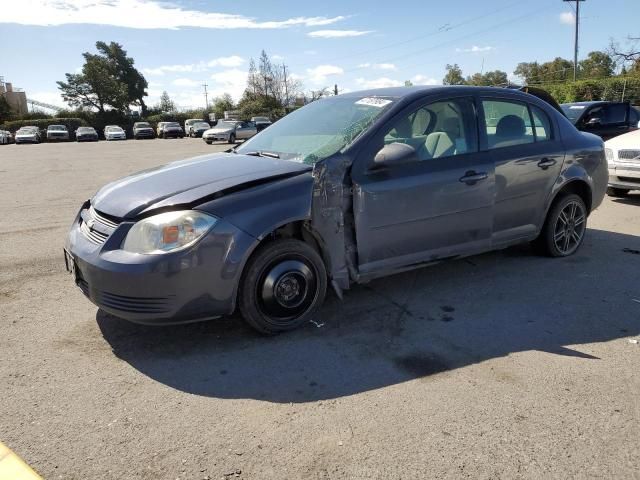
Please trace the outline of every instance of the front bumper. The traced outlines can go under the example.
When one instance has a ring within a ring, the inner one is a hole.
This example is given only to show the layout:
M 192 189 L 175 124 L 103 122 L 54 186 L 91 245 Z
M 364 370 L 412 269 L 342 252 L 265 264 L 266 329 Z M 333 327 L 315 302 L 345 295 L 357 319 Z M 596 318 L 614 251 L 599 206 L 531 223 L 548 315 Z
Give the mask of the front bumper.
M 98 141 L 98 136 L 96 135 L 80 135 L 75 137 L 78 142 L 89 141 Z
M 15 139 L 15 143 L 38 143 L 38 141 L 39 141 L 37 137 L 33 136 L 34 137 L 16 137 Z
M 126 135 L 109 135 L 104 138 L 107 140 L 126 140 Z
M 155 134 L 154 134 L 153 130 L 141 130 L 135 132 L 134 135 L 137 138 L 154 138 Z
M 67 238 L 65 249 L 71 256 L 76 284 L 93 303 L 110 314 L 133 322 L 152 325 L 183 323 L 232 313 L 235 308 L 236 293 L 245 259 L 257 240 L 223 220 L 219 220 L 213 229 L 195 245 L 183 251 L 159 255 L 146 255 L 134 254 L 121 250 L 120 246 L 134 222 L 121 222 L 102 244 L 97 244 L 86 236 L 80 228 L 82 223 L 81 212 L 76 218 Z
M 56 134 L 53 135 L 49 134 L 48 136 L 47 134 L 47 141 L 51 142 L 58 141 L 68 141 L 69 139 L 69 135 L 67 134 L 62 135 Z
M 163 131 L 163 137 L 166 138 L 174 138 L 183 137 L 184 135 L 182 131 Z
M 213 134 L 203 135 L 203 139 L 210 142 L 217 141 L 228 141 L 230 136 L 230 133 L 222 133 L 220 134 Z
M 617 164 L 614 166 L 609 165 L 609 174 L 608 187 L 631 190 L 640 190 L 640 164 L 636 165 L 623 165 Z

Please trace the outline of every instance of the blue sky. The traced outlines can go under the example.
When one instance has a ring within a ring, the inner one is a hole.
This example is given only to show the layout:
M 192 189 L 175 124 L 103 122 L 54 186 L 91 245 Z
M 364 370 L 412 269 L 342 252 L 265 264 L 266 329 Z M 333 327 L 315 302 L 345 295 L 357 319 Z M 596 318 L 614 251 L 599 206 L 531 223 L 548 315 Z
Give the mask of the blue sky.
M 153 104 L 165 89 L 181 107 L 205 106 L 201 84 L 207 82 L 212 97 L 227 91 L 238 99 L 244 89 L 249 57 L 257 57 L 263 48 L 278 62 L 284 61 L 292 74 L 302 82 L 305 92 L 337 84 L 342 91 L 399 84 L 410 78 L 415 84 L 441 83 L 446 63 L 458 63 L 466 75 L 483 70 L 501 69 L 511 73 L 519 61 L 546 61 L 556 56 L 573 57 L 573 7 L 560 0 L 537 0 L 530 2 L 507 0 L 459 0 L 452 2 L 427 0 L 375 3 L 370 0 L 327 0 L 317 3 L 283 0 L 260 1 L 152 0 L 19 0 L 2 6 L 0 18 L 0 44 L 5 45 L 0 62 L 0 75 L 35 99 L 63 106 L 54 81 L 64 79 L 64 72 L 75 72 L 82 64 L 81 52 L 94 50 L 95 40 L 116 41 L 122 44 L 149 81 L 149 103 Z M 640 0 L 587 0 L 581 4 L 581 57 L 591 50 L 606 49 L 611 38 L 623 41 L 628 34 L 639 36 Z

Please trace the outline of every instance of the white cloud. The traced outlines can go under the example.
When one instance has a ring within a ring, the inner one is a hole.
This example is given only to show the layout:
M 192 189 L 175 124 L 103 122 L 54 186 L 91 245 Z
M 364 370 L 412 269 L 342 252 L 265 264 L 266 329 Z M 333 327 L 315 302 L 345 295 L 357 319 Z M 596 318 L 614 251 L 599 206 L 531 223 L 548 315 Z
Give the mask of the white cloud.
M 34 92 L 27 92 L 27 98 L 31 100 L 35 100 L 55 106 L 66 108 L 70 108 L 64 101 L 61 96 L 60 92 L 54 91 L 38 91 Z
M 370 89 L 381 88 L 403 86 L 405 81 L 400 81 L 384 77 L 379 78 L 366 80 L 368 79 L 360 78 L 356 79 L 356 83 L 360 86 L 365 89 Z
M 203 61 L 193 64 L 182 64 L 168 65 L 152 68 L 143 68 L 142 70 L 144 74 L 151 76 L 161 76 L 167 73 L 183 73 L 202 72 L 220 66 L 230 68 L 241 66 L 245 61 L 242 57 L 235 55 L 232 56 L 216 58 L 208 61 Z
M 228 93 L 236 100 L 240 99 L 246 87 L 247 79 L 247 72 L 237 69 L 232 69 L 212 74 L 210 78 L 215 82 L 213 84 L 209 82 L 209 97 L 212 98 L 223 94 L 224 93 Z
M 343 74 L 344 70 L 340 67 L 332 65 L 320 65 L 313 68 L 307 69 L 307 76 L 312 83 L 317 84 L 324 84 L 328 77 L 333 76 L 338 76 Z
M 487 52 L 495 49 L 495 47 L 489 46 L 482 46 L 473 45 L 472 47 L 468 48 L 456 48 L 456 52 L 473 53 Z
M 372 68 L 382 70 L 393 71 L 397 70 L 397 66 L 391 63 L 364 63 L 358 65 L 358 68 Z
M 139 29 L 177 29 L 183 27 L 195 27 L 213 29 L 278 29 L 299 26 L 313 27 L 330 25 L 345 19 L 345 16 L 325 17 L 297 17 L 276 21 L 259 21 L 253 18 L 238 14 L 220 13 L 186 9 L 172 3 L 167 3 L 155 0 L 20 0 L 3 5 L 0 23 L 15 23 L 24 25 L 55 26 L 70 24 L 86 24 L 103 25 Z
M 192 87 L 201 86 L 201 82 L 187 78 L 178 78 L 172 82 L 174 86 L 188 87 Z
M 271 56 L 271 59 L 277 61 L 281 61 L 285 59 L 285 57 L 281 55 L 277 54 L 275 54 Z
M 411 78 L 411 82 L 415 85 L 421 85 L 419 86 L 428 85 L 439 85 L 440 83 L 439 81 L 434 78 L 418 74 Z
M 334 38 L 357 37 L 369 34 L 373 32 L 371 31 L 347 30 L 319 30 L 310 32 L 306 35 L 313 38 Z
M 559 21 L 564 24 L 570 25 L 574 25 L 575 23 L 575 16 L 573 12 L 564 12 L 559 15 Z

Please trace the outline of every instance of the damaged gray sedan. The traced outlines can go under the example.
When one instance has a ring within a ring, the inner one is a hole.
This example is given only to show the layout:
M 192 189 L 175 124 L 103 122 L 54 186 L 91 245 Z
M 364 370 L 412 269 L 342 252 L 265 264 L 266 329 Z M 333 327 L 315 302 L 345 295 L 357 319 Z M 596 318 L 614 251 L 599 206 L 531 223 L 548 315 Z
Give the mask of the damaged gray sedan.
M 290 330 L 309 320 L 322 304 L 329 285 L 341 296 L 352 284 L 438 262 L 530 242 L 542 253 L 559 258 L 576 252 L 584 239 L 588 216 L 603 200 L 608 176 L 602 141 L 598 137 L 577 131 L 556 106 L 533 95 L 509 89 L 470 87 L 418 87 L 373 90 L 327 98 L 303 107 L 228 153 L 206 155 L 145 171 L 106 185 L 81 207 L 66 241 L 65 264 L 86 296 L 104 311 L 131 321 L 148 324 L 180 323 L 217 317 L 239 311 L 252 327 L 269 334 Z

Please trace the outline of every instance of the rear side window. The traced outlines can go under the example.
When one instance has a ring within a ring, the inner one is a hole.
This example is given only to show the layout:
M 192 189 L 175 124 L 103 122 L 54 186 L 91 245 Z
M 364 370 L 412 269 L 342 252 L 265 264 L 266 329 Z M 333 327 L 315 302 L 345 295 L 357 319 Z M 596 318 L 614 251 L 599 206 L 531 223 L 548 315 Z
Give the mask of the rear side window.
M 527 105 L 523 103 L 500 100 L 483 100 L 482 103 L 484 112 L 487 140 L 489 149 L 501 148 L 532 143 L 535 141 L 533 126 Z
M 610 124 L 622 123 L 626 121 L 627 111 L 627 104 L 612 104 L 610 105 L 606 105 L 603 109 L 604 117 L 604 121 L 601 123 Z
M 536 142 L 550 140 L 552 137 L 552 130 L 550 121 L 548 116 L 543 110 L 536 106 L 530 105 L 531 112 L 533 119 L 535 135 Z

